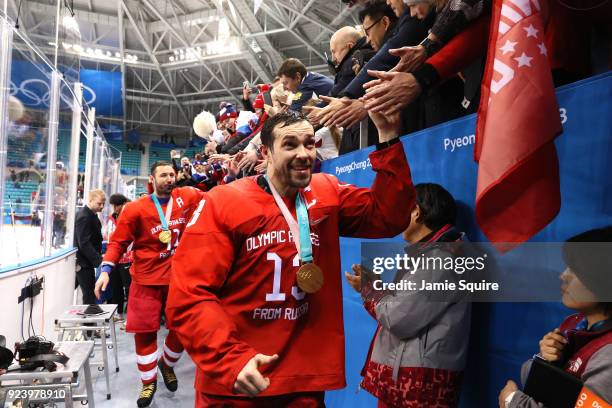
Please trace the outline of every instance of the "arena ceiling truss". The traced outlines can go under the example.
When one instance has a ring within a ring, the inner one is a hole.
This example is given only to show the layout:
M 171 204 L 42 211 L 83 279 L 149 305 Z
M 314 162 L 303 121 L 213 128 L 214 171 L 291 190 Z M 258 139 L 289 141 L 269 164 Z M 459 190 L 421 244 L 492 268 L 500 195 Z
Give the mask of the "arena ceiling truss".
M 282 61 L 289 57 L 297 57 L 312 71 L 327 72 L 325 53 L 329 54 L 329 37 L 341 26 L 358 24 L 355 10 L 338 0 L 262 0 L 256 13 L 253 0 L 63 0 L 68 13 L 73 14 L 78 24 L 80 42 L 74 35 L 63 38 L 60 52 L 65 60 L 78 60 L 79 67 L 122 72 L 126 88 L 122 95 L 126 118 L 107 118 L 102 120 L 124 122 L 125 129 L 137 128 L 150 134 L 169 133 L 177 134 L 189 132 L 192 119 L 203 109 L 216 113 L 220 101 L 239 101 L 244 80 L 254 84 L 271 81 Z M 55 46 L 54 30 L 56 7 L 56 0 L 8 0 L 10 17 L 15 19 L 19 8 L 19 27 L 46 53 L 52 56 Z

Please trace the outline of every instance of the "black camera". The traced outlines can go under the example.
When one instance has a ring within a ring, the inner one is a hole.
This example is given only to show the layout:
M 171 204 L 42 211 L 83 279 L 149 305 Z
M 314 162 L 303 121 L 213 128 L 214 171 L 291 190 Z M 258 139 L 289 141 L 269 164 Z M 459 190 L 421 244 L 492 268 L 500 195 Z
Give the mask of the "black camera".
M 19 361 L 23 360 L 28 359 L 36 355 L 41 354 L 45 354 L 49 353 L 53 350 L 54 344 L 53 342 L 37 337 L 30 337 L 29 339 L 23 342 L 15 344 L 15 349 Z
M 42 366 L 50 371 L 55 371 L 56 367 L 55 362 L 65 365 L 69 359 L 67 356 L 62 353 L 53 350 L 54 347 L 54 343 L 38 336 L 34 336 L 23 342 L 15 344 L 15 356 L 19 364 L 22 369 L 31 370 Z
M 374 50 L 370 49 L 358 49 L 353 53 L 352 57 L 352 61 L 353 65 L 358 64 L 360 71 L 367 63 L 376 53 Z

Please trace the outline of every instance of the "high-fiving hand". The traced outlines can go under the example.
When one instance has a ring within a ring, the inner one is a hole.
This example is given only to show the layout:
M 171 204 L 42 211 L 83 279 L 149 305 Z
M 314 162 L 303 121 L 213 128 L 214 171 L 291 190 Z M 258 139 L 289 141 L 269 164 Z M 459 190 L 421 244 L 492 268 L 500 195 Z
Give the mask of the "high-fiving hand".
M 369 75 L 378 78 L 363 85 L 366 90 L 366 94 L 362 98 L 368 111 L 389 115 L 399 111 L 417 98 L 421 93 L 421 88 L 415 77 L 411 73 L 397 72 L 389 72 L 368 70 Z

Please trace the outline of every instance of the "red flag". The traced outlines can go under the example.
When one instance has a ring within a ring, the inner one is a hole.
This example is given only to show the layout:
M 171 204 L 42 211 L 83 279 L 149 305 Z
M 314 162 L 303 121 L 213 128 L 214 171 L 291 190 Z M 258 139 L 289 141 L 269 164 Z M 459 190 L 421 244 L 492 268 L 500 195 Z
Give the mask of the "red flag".
M 527 240 L 548 224 L 560 210 L 560 192 L 558 162 L 554 141 L 562 130 L 544 39 L 544 33 L 538 0 L 494 0 L 493 12 L 488 54 L 477 121 L 475 159 L 479 164 L 476 200 L 476 218 L 484 234 L 494 243 L 520 243 Z M 509 250 L 513 245 L 502 248 L 498 246 L 499 250 Z

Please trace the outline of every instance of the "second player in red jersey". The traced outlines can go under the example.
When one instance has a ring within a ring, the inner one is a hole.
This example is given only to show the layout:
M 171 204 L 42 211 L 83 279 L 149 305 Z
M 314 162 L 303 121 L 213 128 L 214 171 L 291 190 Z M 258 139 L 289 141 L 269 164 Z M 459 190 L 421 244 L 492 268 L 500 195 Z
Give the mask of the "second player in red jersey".
M 143 386 L 137 402 L 139 407 L 145 407 L 150 405 L 156 390 L 158 366 L 160 368 L 165 384 L 170 391 L 176 391 L 178 384 L 173 368 L 184 350 L 175 333 L 171 330 L 165 340 L 163 351 L 159 359 L 157 348 L 157 332 L 160 327 L 160 317 L 166 301 L 171 271 L 171 259 L 181 239 L 182 233 L 192 214 L 203 201 L 204 193 L 191 187 L 175 188 L 176 174 L 171 164 L 166 162 L 157 162 L 152 166 L 150 180 L 153 186 L 153 193 L 126 205 L 118 218 L 116 229 L 112 235 L 102 263 L 100 278 L 96 284 L 96 294 L 99 298 L 100 289 L 104 290 L 109 281 L 108 273 L 118 273 L 112 270 L 131 244 L 134 258 L 130 271 L 132 278 L 128 307 L 126 327 L 127 332 L 135 333 L 135 345 L 138 367 Z

